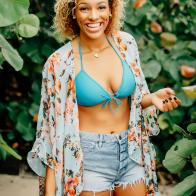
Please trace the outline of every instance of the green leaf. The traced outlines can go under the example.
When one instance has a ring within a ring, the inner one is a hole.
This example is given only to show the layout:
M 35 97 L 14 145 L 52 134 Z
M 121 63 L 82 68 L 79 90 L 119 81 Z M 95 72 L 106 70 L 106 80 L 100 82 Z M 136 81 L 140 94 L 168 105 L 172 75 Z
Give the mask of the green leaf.
M 135 12 L 137 16 L 142 15 L 142 16 L 146 16 L 146 12 L 147 14 L 148 10 L 149 12 L 152 7 L 152 3 L 150 1 L 146 1 L 146 2 L 143 6 L 138 9 L 134 9 Z
M 189 107 L 188 115 L 190 115 L 190 120 L 193 122 L 195 122 L 196 116 L 196 112 L 195 107 L 191 107 L 190 109 Z
M 194 103 L 195 99 L 189 97 L 182 91 L 180 91 L 176 93 L 176 96 L 180 99 L 182 103 L 181 102 L 181 106 L 188 107 L 192 105 Z M 183 87 L 183 91 L 184 89 L 186 87 Z
M 184 65 L 182 64 L 187 65 L 188 65 L 196 68 L 196 59 L 193 57 L 189 55 L 191 54 L 187 55 L 183 56 L 185 55 L 178 57 L 178 60 L 177 58 L 178 65 Z
M 0 133 L 0 147 L 2 148 L 7 152 L 16 158 L 20 160 L 22 160 L 22 157 L 12 149 L 12 148 L 7 145 L 7 144 L 3 139 Z
M 191 133 L 196 133 L 196 123 L 192 123 L 188 125 L 187 130 Z
M 2 52 L 0 52 L 0 68 L 3 68 L 1 66 L 5 60 L 3 56 Z
M 16 129 L 22 136 L 22 138 L 26 141 L 33 141 L 34 137 L 34 132 L 35 132 L 33 128 L 32 127 L 31 119 L 29 115 L 26 111 L 22 111 L 18 116 L 17 120 Z
M 159 74 L 161 70 L 161 66 L 159 62 L 155 60 L 150 60 L 150 61 L 144 64 L 143 63 L 142 69 L 143 67 L 144 74 L 146 78 L 150 78 L 154 79 L 157 78 L 157 77 Z
M 30 115 L 33 116 L 37 114 L 38 114 L 39 107 L 40 106 L 34 103 L 32 103 L 30 108 L 29 111 Z
M 166 154 L 165 158 L 163 161 L 163 165 L 172 173 L 177 173 L 181 171 L 184 167 L 186 165 L 187 157 L 191 155 L 191 154 L 196 152 L 196 140 L 190 140 L 186 138 L 183 138 L 175 143 L 169 150 Z
M 172 194 L 172 196 L 190 196 L 196 189 L 196 172 L 191 175 L 187 177 L 181 182 L 176 185 L 173 189 Z
M 18 70 L 22 69 L 23 63 L 23 59 L 22 59 L 17 51 L 17 50 L 14 49 L 0 33 L 0 45 L 2 54 L 6 61 L 17 71 L 20 71 Z
M 13 131 L 11 133 L 10 131 L 7 135 L 8 139 L 11 140 L 15 139 L 16 136 L 15 135 Z
M 133 9 L 133 2 L 129 1 L 129 4 L 127 4 L 126 11 L 126 21 L 129 25 L 130 24 L 134 26 L 137 26 L 142 20 L 146 15 L 146 13 L 150 10 L 152 6 L 151 2 L 149 2 L 149 1 L 144 4 L 141 8 L 137 9 Z
M 194 52 L 196 51 L 196 41 L 191 41 L 188 45 L 188 49 L 189 49 Z
M 18 32 L 20 35 L 20 36 L 28 38 L 31 37 L 35 36 L 38 32 L 40 23 L 39 20 L 39 19 L 36 15 L 32 14 L 31 14 L 24 16 L 19 22 L 18 29 L 17 27 Z
M 22 137 L 24 140 L 29 142 L 30 141 L 34 141 L 35 129 L 31 128 L 30 127 L 27 133 L 26 131 L 26 133 L 22 135 Z
M 10 25 L 15 23 L 21 18 L 25 15 L 28 14 L 28 10 L 29 6 L 30 5 L 29 0 L 0 0 L 0 27 L 2 27 Z
M 159 127 L 163 130 L 167 128 L 169 128 L 171 123 L 170 118 L 168 113 L 163 113 L 158 116 L 158 121 Z
M 6 159 L 8 155 L 6 151 L 0 146 L 0 160 L 3 159 L 1 160 L 6 160 Z
M 51 55 L 54 51 L 54 49 L 52 48 L 53 47 L 46 43 L 42 46 L 41 51 L 41 53 L 45 56 L 47 57 Z
M 187 49 L 187 46 L 188 42 L 186 41 L 178 40 L 178 42 L 176 42 L 176 43 L 172 49 L 172 53 L 175 52 L 181 52 Z
M 194 86 L 190 86 L 182 87 L 183 90 L 186 95 L 191 98 L 196 98 L 196 85 L 192 85 Z
M 156 58 L 156 59 L 162 63 L 164 63 L 168 57 L 167 54 L 165 54 L 163 50 L 158 50 L 154 53 Z
M 129 25 L 137 26 L 142 20 L 144 16 L 142 15 L 136 15 L 135 11 L 134 13 L 133 10 L 129 10 L 131 11 L 125 12 L 127 13 L 126 16 L 126 23 L 131 24 Z
M 21 58 L 16 50 L 11 50 L 13 51 L 9 50 L 6 50 L 2 49 L 2 53 L 7 62 L 17 71 L 21 70 L 23 65 L 23 59 Z
M 178 64 L 177 62 L 171 59 L 167 59 L 163 64 L 163 69 L 168 72 L 173 79 L 177 82 L 181 81 L 180 80 L 180 76 L 177 68 Z
M 141 57 L 141 61 L 144 62 L 148 61 L 149 60 L 153 57 L 153 53 L 149 48 L 148 51 L 145 47 L 145 49 L 141 51 L 141 55 L 142 53 Z
M 186 131 L 184 129 L 179 126 L 175 124 L 173 126 L 174 131 L 176 131 L 180 133 L 184 133 Z
M 178 132 L 182 134 L 183 134 L 183 136 L 188 138 L 191 139 L 192 139 L 192 136 L 187 133 L 186 131 L 176 124 L 174 124 L 173 127 L 172 127 L 174 132 Z
M 27 41 L 19 48 L 20 53 L 27 55 L 32 61 L 33 62 L 37 64 L 41 64 L 43 61 L 43 59 L 40 54 L 41 53 L 38 46 L 40 43 L 40 41 L 35 39 L 36 40 L 32 39 Z
M 191 156 L 192 160 L 191 161 L 194 168 L 196 171 L 196 153 L 193 153 Z
M 174 110 L 169 111 L 169 114 L 172 119 L 172 122 L 178 124 L 180 124 L 184 118 L 185 114 L 184 110 L 181 108 L 177 108 Z

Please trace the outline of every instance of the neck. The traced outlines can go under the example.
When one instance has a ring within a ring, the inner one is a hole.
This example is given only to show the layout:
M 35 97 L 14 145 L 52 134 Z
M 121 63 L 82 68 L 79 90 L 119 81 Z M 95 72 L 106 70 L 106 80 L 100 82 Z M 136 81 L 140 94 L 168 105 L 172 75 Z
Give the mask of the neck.
M 106 35 L 104 34 L 100 37 L 97 39 L 91 39 L 88 37 L 82 34 L 81 33 L 79 37 L 80 39 L 80 44 L 82 45 L 83 49 L 83 50 L 87 50 L 96 51 L 94 52 L 99 51 L 108 45 L 108 42 L 106 38 Z

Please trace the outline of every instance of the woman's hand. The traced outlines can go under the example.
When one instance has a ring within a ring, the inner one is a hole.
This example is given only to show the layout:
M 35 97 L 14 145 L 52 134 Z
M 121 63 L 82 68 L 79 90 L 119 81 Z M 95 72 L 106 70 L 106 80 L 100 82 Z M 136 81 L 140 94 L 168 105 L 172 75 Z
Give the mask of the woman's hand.
M 151 100 L 152 104 L 156 106 L 159 110 L 163 112 L 167 112 L 173 110 L 173 109 L 178 107 L 181 103 L 180 99 L 177 98 L 174 91 L 170 88 L 165 88 L 161 89 L 153 93 L 151 93 Z

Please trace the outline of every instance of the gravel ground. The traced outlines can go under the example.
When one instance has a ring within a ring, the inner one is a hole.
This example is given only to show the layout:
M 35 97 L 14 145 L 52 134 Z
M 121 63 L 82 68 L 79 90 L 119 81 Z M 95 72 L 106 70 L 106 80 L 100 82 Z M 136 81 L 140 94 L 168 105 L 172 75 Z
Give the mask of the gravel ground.
M 17 176 L 13 175 L 0 175 L 0 196 L 11 196 L 15 195 L 20 196 L 38 196 L 38 182 L 37 177 L 30 174 L 21 174 Z M 172 186 L 159 186 L 160 190 L 161 196 L 171 196 L 171 194 Z

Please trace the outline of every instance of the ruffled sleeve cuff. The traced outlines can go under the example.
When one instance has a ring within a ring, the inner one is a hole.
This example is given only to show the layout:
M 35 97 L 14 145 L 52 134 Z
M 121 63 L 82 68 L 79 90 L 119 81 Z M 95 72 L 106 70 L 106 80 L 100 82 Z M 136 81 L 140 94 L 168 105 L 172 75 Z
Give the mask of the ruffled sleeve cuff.
M 48 166 L 53 169 L 54 169 L 54 167 L 52 155 L 51 150 L 49 144 L 44 143 L 44 141 L 43 140 L 39 138 L 39 140 L 38 138 L 34 144 L 34 146 L 31 151 L 28 152 L 27 157 L 27 161 L 32 170 L 39 176 L 41 176 L 45 177 L 46 173 L 46 167 Z

